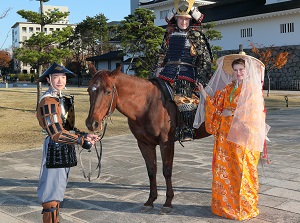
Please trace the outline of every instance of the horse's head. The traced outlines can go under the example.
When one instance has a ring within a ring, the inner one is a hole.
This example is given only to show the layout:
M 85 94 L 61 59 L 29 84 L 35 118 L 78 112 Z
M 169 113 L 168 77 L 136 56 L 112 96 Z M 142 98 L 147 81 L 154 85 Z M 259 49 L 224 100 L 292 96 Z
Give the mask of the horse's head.
M 90 100 L 90 105 L 89 114 L 86 120 L 86 124 L 87 128 L 91 131 L 96 131 L 94 130 L 102 129 L 102 122 L 108 117 L 112 114 L 116 107 L 117 94 L 117 90 L 114 81 L 115 75 L 120 72 L 121 66 L 111 72 L 107 70 L 102 70 L 97 72 L 94 76 L 90 82 L 88 89 Z

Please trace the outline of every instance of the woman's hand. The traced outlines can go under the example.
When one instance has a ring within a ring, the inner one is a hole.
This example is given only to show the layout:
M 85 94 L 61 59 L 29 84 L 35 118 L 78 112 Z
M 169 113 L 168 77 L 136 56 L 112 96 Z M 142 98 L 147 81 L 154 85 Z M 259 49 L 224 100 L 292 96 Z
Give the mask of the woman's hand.
M 204 98 L 205 100 L 207 95 L 207 94 L 202 84 L 198 82 L 197 81 L 196 85 L 198 88 L 200 93 Z

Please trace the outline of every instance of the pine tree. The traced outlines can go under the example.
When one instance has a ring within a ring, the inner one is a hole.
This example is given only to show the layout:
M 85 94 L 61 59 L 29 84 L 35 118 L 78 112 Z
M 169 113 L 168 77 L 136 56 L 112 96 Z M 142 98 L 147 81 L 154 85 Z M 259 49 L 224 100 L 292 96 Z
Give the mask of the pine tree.
M 151 70 L 154 66 L 155 60 L 158 53 L 159 48 L 161 44 L 164 32 L 164 29 L 160 27 L 154 25 L 155 14 L 150 9 L 137 8 L 133 14 L 126 17 L 117 28 L 117 38 L 119 38 L 125 54 L 131 58 L 130 64 L 131 68 L 134 62 L 135 76 L 145 77 L 149 76 Z
M 58 31 L 54 31 L 48 35 L 43 32 L 46 25 L 50 24 L 54 24 L 61 20 L 69 15 L 69 12 L 61 12 L 57 9 L 45 12 L 44 13 L 43 7 L 43 3 L 50 0 L 35 0 L 40 2 L 40 12 L 37 12 L 21 10 L 17 11 L 18 14 L 29 22 L 36 24 L 40 24 L 41 28 L 41 32 L 33 34 L 29 39 L 22 42 L 22 47 L 14 50 L 14 55 L 16 58 L 24 63 L 30 64 L 33 68 L 38 69 L 38 75 L 41 76 L 42 72 L 42 66 L 51 63 L 55 61 L 60 62 L 68 55 L 70 55 L 70 51 L 59 47 L 61 43 L 65 42 L 72 32 L 72 27 L 67 27 Z M 41 83 L 38 83 L 37 88 L 37 104 L 41 95 Z

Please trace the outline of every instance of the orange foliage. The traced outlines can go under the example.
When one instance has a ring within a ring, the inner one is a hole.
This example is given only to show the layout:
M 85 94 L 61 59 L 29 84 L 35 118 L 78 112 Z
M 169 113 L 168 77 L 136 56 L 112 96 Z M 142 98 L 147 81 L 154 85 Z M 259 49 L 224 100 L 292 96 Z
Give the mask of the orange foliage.
M 287 52 L 279 52 L 276 57 L 274 48 L 272 46 L 268 47 L 261 47 L 261 49 L 259 49 L 251 42 L 250 41 L 250 45 L 252 48 L 251 50 L 259 60 L 261 60 L 264 65 L 265 65 L 267 73 L 274 69 L 279 69 L 283 67 L 287 62 L 289 53 Z
M 0 51 L 0 67 L 9 67 L 9 62 L 10 64 L 11 59 L 8 52 L 4 51 Z

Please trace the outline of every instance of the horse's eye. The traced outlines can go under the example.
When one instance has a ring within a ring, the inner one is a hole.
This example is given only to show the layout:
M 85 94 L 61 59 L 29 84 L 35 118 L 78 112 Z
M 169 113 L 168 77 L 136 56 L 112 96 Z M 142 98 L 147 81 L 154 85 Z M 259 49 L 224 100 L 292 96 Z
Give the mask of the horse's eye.
M 104 92 L 106 93 L 104 94 L 108 95 L 112 92 L 108 90 Z

